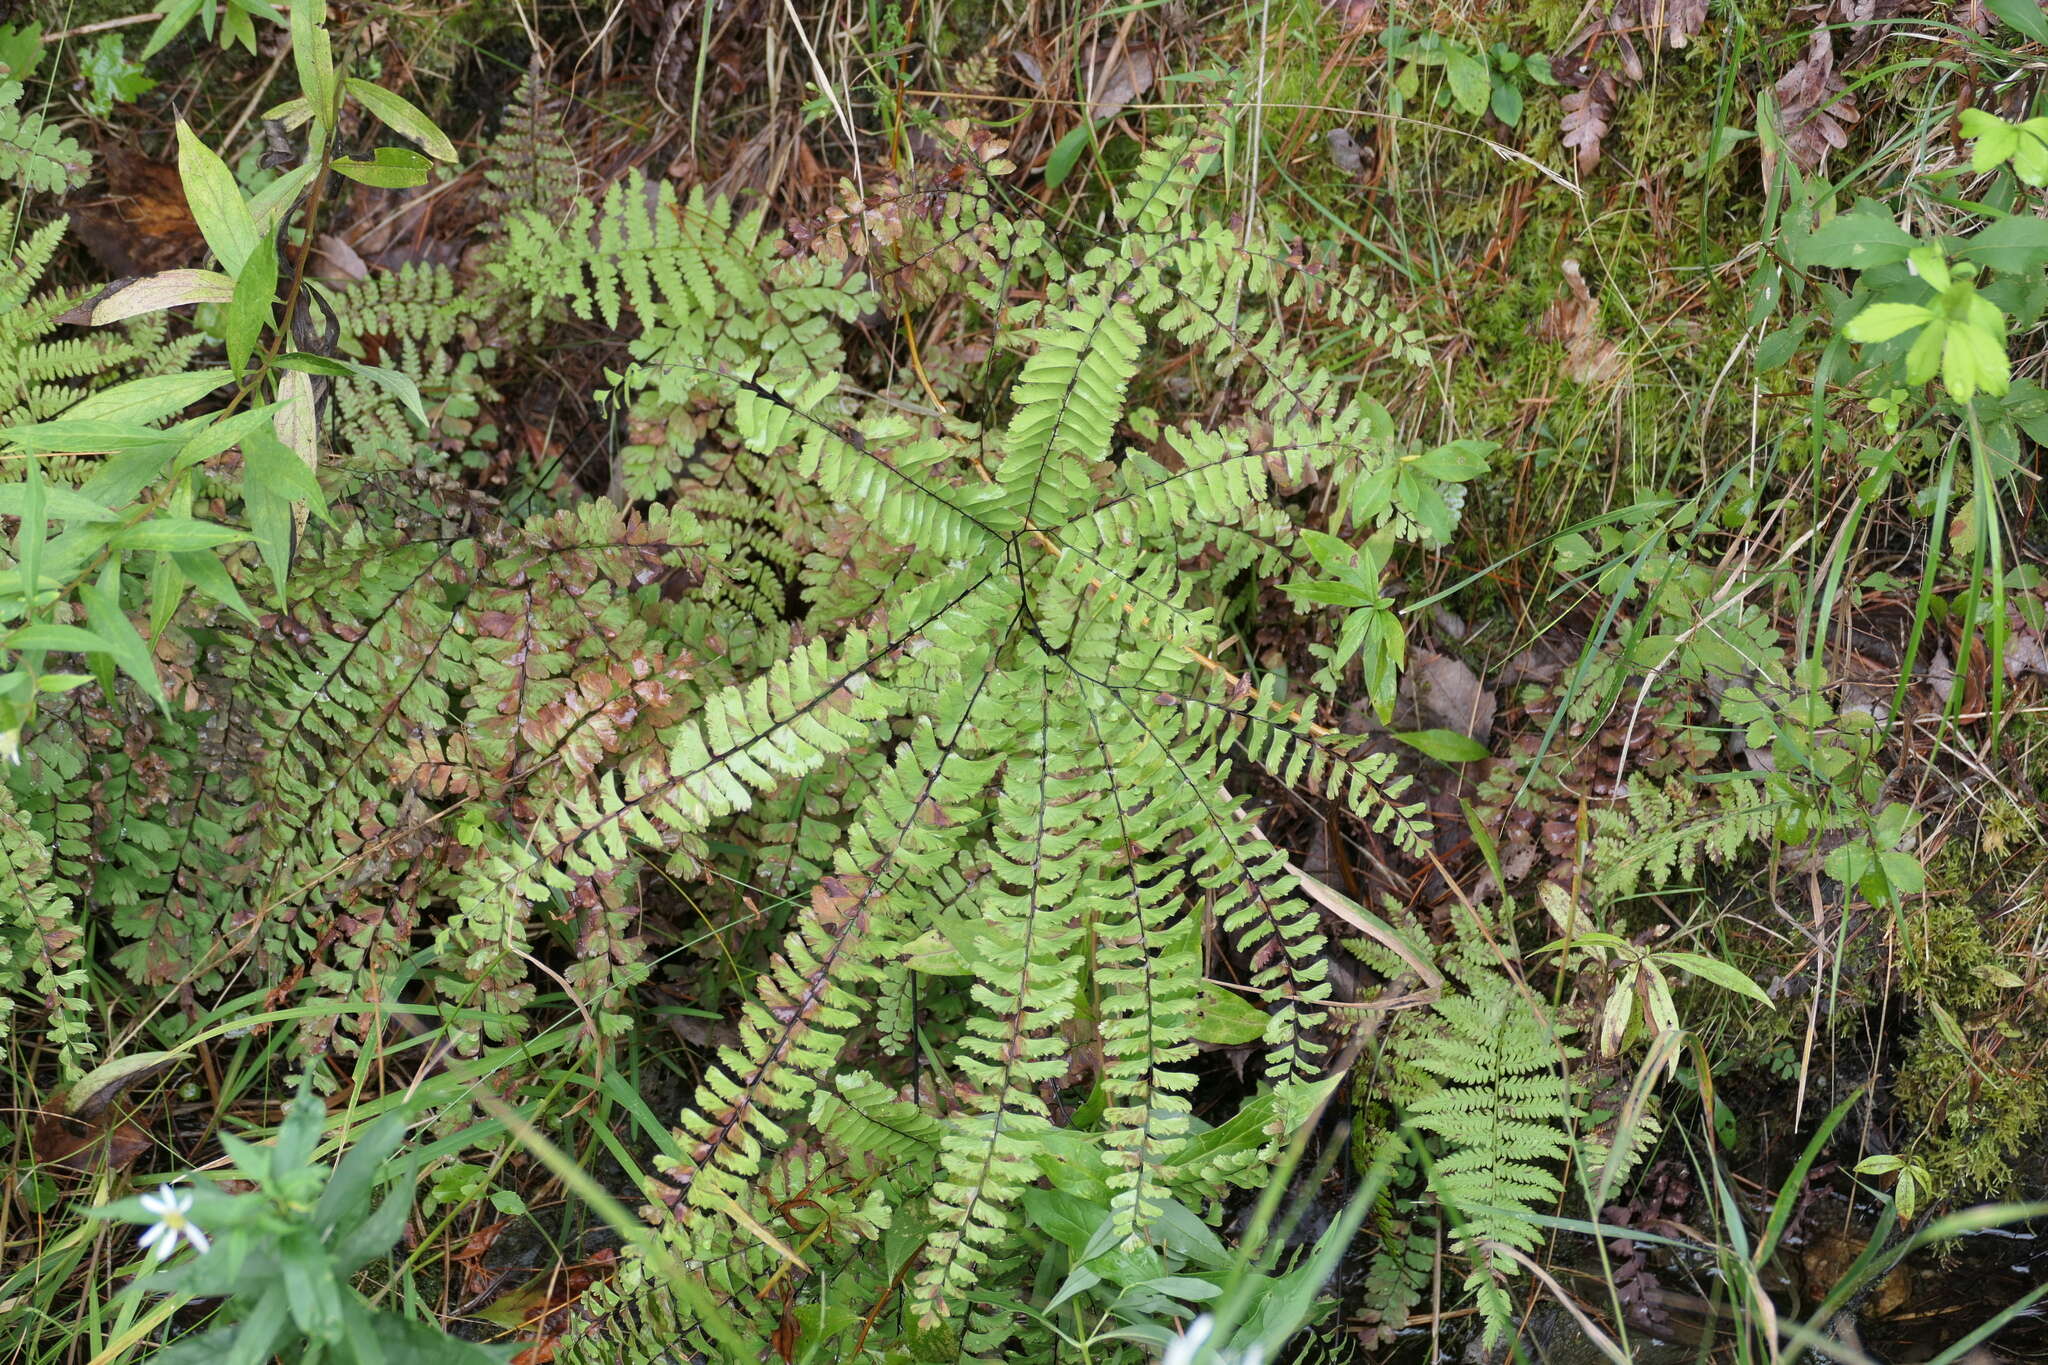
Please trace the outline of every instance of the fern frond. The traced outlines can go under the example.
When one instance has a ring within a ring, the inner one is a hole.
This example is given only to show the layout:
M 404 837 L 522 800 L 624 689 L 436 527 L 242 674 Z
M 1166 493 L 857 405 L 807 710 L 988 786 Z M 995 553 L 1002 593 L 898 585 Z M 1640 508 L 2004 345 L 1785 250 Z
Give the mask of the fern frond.
M 91 158 L 74 140 L 64 136 L 39 113 L 18 107 L 25 92 L 21 82 L 0 77 L 0 181 L 16 182 L 35 192 L 60 193 L 83 184 Z

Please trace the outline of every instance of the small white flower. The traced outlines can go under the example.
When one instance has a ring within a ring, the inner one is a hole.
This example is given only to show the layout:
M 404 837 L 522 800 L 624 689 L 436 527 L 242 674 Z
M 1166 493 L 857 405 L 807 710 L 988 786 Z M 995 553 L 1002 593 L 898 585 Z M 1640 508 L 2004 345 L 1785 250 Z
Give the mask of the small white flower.
M 189 1242 L 197 1253 L 205 1254 L 211 1246 L 206 1234 L 186 1217 L 193 1204 L 191 1195 L 164 1184 L 155 1195 L 144 1195 L 140 1201 L 142 1208 L 158 1220 L 139 1237 L 140 1246 L 146 1250 L 154 1247 L 155 1260 L 162 1262 L 170 1257 L 181 1238 Z
M 1191 1365 L 1214 1330 L 1214 1320 L 1211 1315 L 1203 1314 L 1190 1323 L 1185 1333 L 1169 1344 L 1159 1365 Z

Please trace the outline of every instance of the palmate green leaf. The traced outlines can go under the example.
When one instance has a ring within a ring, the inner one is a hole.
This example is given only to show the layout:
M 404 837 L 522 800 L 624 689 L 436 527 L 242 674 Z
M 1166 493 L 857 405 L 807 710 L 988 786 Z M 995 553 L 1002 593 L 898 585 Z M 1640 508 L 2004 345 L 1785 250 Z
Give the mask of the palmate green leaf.
M 1945 339 L 1942 361 L 1942 385 L 1956 401 L 1967 402 L 1979 391 L 1998 396 L 2010 388 L 2010 363 L 2005 351 L 2003 336 L 1986 329 L 1972 320 L 1950 325 Z
M 1979 174 L 1992 170 L 2010 158 L 2017 147 L 2019 134 L 2012 124 L 1980 108 L 1971 108 L 1963 112 L 1958 123 L 1962 135 L 1976 140 L 1972 152 L 1972 170 Z
M 1951 324 L 1947 318 L 1935 316 L 1928 320 L 1916 338 L 1906 357 L 1904 375 L 1909 384 L 1925 384 L 1932 380 L 1940 367 L 1943 356 L 1943 347 Z

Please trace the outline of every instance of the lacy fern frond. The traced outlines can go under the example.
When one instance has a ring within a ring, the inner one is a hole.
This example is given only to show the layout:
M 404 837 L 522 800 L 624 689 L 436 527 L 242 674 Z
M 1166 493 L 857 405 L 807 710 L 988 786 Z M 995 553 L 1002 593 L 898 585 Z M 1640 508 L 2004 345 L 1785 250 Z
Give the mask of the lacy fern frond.
M 1678 878 L 1693 878 L 1703 860 L 1726 865 L 1742 850 L 1772 835 L 1775 816 L 1762 783 L 1738 780 L 1705 784 L 1676 778 L 1663 784 L 1637 783 L 1623 806 L 1595 809 L 1592 860 L 1596 873 L 1592 894 L 1603 900 L 1632 895 L 1643 882 L 1660 889 Z
M 91 157 L 73 140 L 64 136 L 39 113 L 19 107 L 25 91 L 21 82 L 0 77 L 0 182 L 15 183 L 33 191 L 58 194 L 83 184 Z
M 18 807 L 9 787 L 0 783 L 0 935 L 0 1038 L 7 1027 L 14 997 L 27 996 L 35 1000 L 44 1015 L 47 1034 L 67 1075 L 80 1073 L 92 1047 L 85 997 L 84 926 L 78 919 L 76 901 L 55 873 L 50 844 Z
M 1429 1172 L 1429 1189 L 1447 1213 L 1456 1246 L 1472 1265 L 1464 1286 L 1476 1296 L 1491 1344 L 1512 1329 L 1513 1307 L 1504 1285 L 1518 1269 L 1502 1248 L 1528 1252 L 1540 1242 L 1543 1232 L 1530 1215 L 1552 1213 L 1564 1191 L 1564 1163 L 1574 1148 L 1573 1126 L 1580 1115 L 1562 1065 L 1577 1053 L 1566 1041 L 1570 1031 L 1553 1018 L 1545 1003 L 1468 949 L 1463 962 L 1448 962 L 1465 990 L 1445 993 L 1432 1007 L 1436 1029 L 1411 1037 L 1406 1048 L 1407 1063 L 1434 1082 L 1402 1103 L 1403 1119 L 1411 1129 L 1435 1136 L 1442 1148 Z

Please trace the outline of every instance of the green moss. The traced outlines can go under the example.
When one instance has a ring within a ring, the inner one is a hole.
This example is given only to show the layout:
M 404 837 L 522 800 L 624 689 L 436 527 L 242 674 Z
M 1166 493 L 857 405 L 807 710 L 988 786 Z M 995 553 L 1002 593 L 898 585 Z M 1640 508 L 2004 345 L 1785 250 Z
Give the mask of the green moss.
M 1964 1198 L 2008 1192 L 2014 1177 L 2013 1160 L 2031 1147 L 2048 1120 L 2048 1079 L 2038 1063 L 2048 1039 L 2048 1024 L 2018 985 L 2017 967 L 1987 939 L 1978 905 L 1963 897 L 1933 898 L 1905 924 L 1898 959 L 1899 979 L 1919 1011 L 1918 1031 L 1907 1045 L 1892 1087 L 1905 1139 L 1942 1194 Z M 2038 917 L 2035 906 L 2018 919 Z

